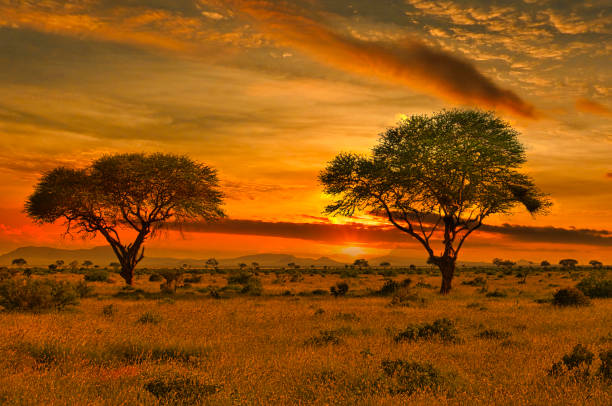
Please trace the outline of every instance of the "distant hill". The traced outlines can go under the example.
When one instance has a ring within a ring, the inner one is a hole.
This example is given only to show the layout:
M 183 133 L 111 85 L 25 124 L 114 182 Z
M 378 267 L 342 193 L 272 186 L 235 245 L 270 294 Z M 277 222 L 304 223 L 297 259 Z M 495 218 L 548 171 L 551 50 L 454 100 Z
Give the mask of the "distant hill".
M 75 260 L 81 263 L 86 260 L 92 261 L 95 265 L 106 266 L 111 262 L 116 262 L 117 260 L 111 248 L 106 246 L 100 246 L 89 249 L 63 249 L 30 246 L 19 248 L 0 256 L 0 266 L 9 266 L 14 258 L 24 258 L 30 266 L 46 266 L 60 259 L 67 263 Z M 319 266 L 329 266 L 333 267 L 344 266 L 344 264 L 326 257 L 315 258 L 302 258 L 287 254 L 256 254 L 232 258 L 218 259 L 220 267 L 235 267 L 240 263 L 250 264 L 256 262 L 263 267 L 283 267 L 290 263 L 294 263 L 302 267 Z M 186 264 L 192 267 L 205 267 L 206 259 L 162 257 L 145 257 L 139 266 L 146 267 L 177 267 Z

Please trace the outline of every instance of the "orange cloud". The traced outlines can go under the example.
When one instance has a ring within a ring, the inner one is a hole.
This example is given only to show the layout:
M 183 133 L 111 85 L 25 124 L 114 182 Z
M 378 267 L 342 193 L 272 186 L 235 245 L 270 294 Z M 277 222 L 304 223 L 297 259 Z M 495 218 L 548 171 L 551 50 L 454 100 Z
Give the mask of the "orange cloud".
M 408 40 L 400 48 L 392 49 L 379 44 L 339 34 L 301 10 L 282 2 L 274 2 L 250 0 L 231 0 L 236 15 L 246 15 L 256 22 L 258 28 L 279 44 L 297 49 L 328 65 L 365 76 L 370 76 L 430 93 L 452 102 L 474 104 L 489 108 L 501 109 L 516 115 L 526 117 L 535 117 L 535 109 L 513 92 L 499 87 L 481 73 L 469 62 L 440 50 L 433 49 L 414 40 Z
M 340 34 L 319 21 L 319 16 L 308 16 L 306 11 L 291 6 L 286 3 L 249 0 L 230 0 L 221 2 L 210 0 L 221 7 L 233 6 L 235 16 L 253 20 L 261 31 L 279 45 L 288 46 L 301 51 L 321 62 L 346 71 L 403 85 L 425 92 L 455 103 L 475 104 L 483 107 L 503 110 L 519 116 L 535 117 L 534 107 L 510 90 L 501 88 L 477 70 L 471 63 L 443 51 L 434 49 L 413 40 L 408 40 L 399 47 L 392 49 L 379 44 Z M 89 2 L 82 3 L 48 1 L 43 8 L 29 2 L 17 3 L 0 1 L 0 26 L 23 27 L 62 35 L 83 36 L 98 39 L 197 55 L 207 41 L 235 41 L 237 33 L 221 33 L 208 28 L 205 23 L 206 17 L 187 17 L 178 12 L 138 7 L 115 7 L 101 13 L 91 11 Z
M 607 117 L 612 116 L 612 110 L 606 106 L 597 102 L 584 98 L 580 98 L 576 100 L 575 106 L 577 110 L 583 112 L 602 116 Z
M 164 11 L 117 9 L 109 16 L 95 16 L 87 13 L 85 9 L 69 7 L 63 8 L 58 3 L 50 3 L 54 7 L 42 8 L 25 3 L 18 5 L 13 3 L 8 5 L 0 4 L 0 26 L 7 26 L 17 28 L 23 27 L 61 35 L 86 36 L 96 39 L 123 43 L 140 46 L 146 46 L 176 51 L 186 51 L 190 46 L 185 40 L 188 33 L 199 24 L 199 20 L 184 17 Z

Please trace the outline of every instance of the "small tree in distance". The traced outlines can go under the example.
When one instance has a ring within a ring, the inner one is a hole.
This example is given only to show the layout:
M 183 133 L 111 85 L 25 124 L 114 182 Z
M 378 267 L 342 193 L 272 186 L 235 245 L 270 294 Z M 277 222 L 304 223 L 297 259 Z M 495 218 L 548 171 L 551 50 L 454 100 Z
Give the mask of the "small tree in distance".
M 492 113 L 475 110 L 450 110 L 431 116 L 423 115 L 410 117 L 382 134 L 370 157 L 347 153 L 338 154 L 318 176 L 326 193 L 338 199 L 324 209 L 326 214 L 352 216 L 359 210 L 381 215 L 396 228 L 416 239 L 427 252 L 428 262 L 439 267 L 442 277 L 440 293 L 445 294 L 450 292 L 458 255 L 467 237 L 482 225 L 485 218 L 493 214 L 508 213 L 520 203 L 532 214 L 543 212 L 550 204 L 530 178 L 517 170 L 526 161 L 524 148 L 518 139 L 518 133 Z M 437 240 L 442 243 L 438 251 L 433 243 Z
M 218 182 L 215 171 L 208 166 L 192 161 L 189 157 L 157 153 L 151 155 L 136 153 L 103 156 L 84 169 L 72 169 L 60 167 L 45 173 L 26 202 L 25 212 L 38 223 L 52 223 L 64 219 L 67 232 L 75 231 L 91 237 L 101 234 L 111 246 L 121 265 L 121 275 L 128 285 L 132 285 L 135 266 L 144 258 L 144 241 L 154 235 L 167 223 L 171 221 L 178 223 L 199 219 L 210 220 L 224 216 L 221 209 L 222 195 L 218 189 Z M 125 242 L 126 236 L 122 231 L 128 231 L 136 237 L 130 242 Z
M 578 261 L 574 259 L 563 259 L 559 261 L 559 263 L 560 265 L 565 268 L 575 268 L 578 263 Z
M 15 258 L 17 259 L 13 259 L 11 263 L 13 263 L 11 264 L 20 268 L 26 265 L 27 263 L 27 261 L 25 259 L 21 258 Z
M 206 267 L 209 267 L 216 270 L 218 267 L 218 262 L 215 258 L 211 258 L 206 261 Z
M 597 260 L 592 260 L 588 263 L 595 269 L 599 269 L 603 267 L 603 263 Z
M 551 265 L 549 261 L 545 260 L 543 260 L 540 264 L 540 266 L 545 267 L 549 267 Z

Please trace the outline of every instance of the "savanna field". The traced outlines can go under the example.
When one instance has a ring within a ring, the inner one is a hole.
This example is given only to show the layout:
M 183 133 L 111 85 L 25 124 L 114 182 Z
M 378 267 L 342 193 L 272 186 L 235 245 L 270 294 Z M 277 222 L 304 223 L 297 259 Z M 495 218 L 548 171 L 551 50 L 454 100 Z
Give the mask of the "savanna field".
M 25 276 L 19 274 L 6 277 L 17 285 L 48 279 L 69 282 L 80 292 L 79 304 L 41 311 L 6 309 L 0 315 L 0 403 L 14 405 L 136 405 L 181 404 L 227 405 L 240 404 L 307 404 L 590 405 L 612 405 L 611 359 L 601 360 L 599 354 L 612 349 L 612 299 L 586 298 L 591 304 L 562 306 L 553 304 L 553 294 L 562 288 L 571 287 L 595 273 L 597 280 L 610 279 L 612 271 L 582 268 L 574 270 L 533 268 L 526 276 L 524 270 L 486 268 L 460 269 L 449 295 L 438 295 L 440 277 L 432 269 L 320 270 L 189 270 L 179 279 L 167 284 L 155 269 L 139 272 L 132 288 L 126 288 L 118 275 L 109 271 L 108 280 L 83 282 L 84 274 L 60 272 Z M 88 279 L 107 279 L 106 271 L 90 271 Z

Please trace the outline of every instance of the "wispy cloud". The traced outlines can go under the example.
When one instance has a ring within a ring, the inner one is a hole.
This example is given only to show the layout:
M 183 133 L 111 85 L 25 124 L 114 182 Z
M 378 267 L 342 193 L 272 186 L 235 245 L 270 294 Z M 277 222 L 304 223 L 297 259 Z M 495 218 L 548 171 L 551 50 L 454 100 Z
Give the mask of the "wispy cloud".
M 606 106 L 602 104 L 586 98 L 580 98 L 576 100 L 575 105 L 576 109 L 582 112 L 598 115 L 606 117 L 612 116 L 612 110 Z
M 507 111 L 519 116 L 535 117 L 535 109 L 511 90 L 501 88 L 483 74 L 471 63 L 441 50 L 432 48 L 413 39 L 406 39 L 402 45 L 395 44 L 393 49 L 378 43 L 370 42 L 339 33 L 301 9 L 284 2 L 237 0 L 231 0 L 235 14 L 249 16 L 266 35 L 279 44 L 297 49 L 325 64 L 357 74 L 374 77 L 430 93 L 452 102 L 474 104 L 489 108 L 495 108 Z

